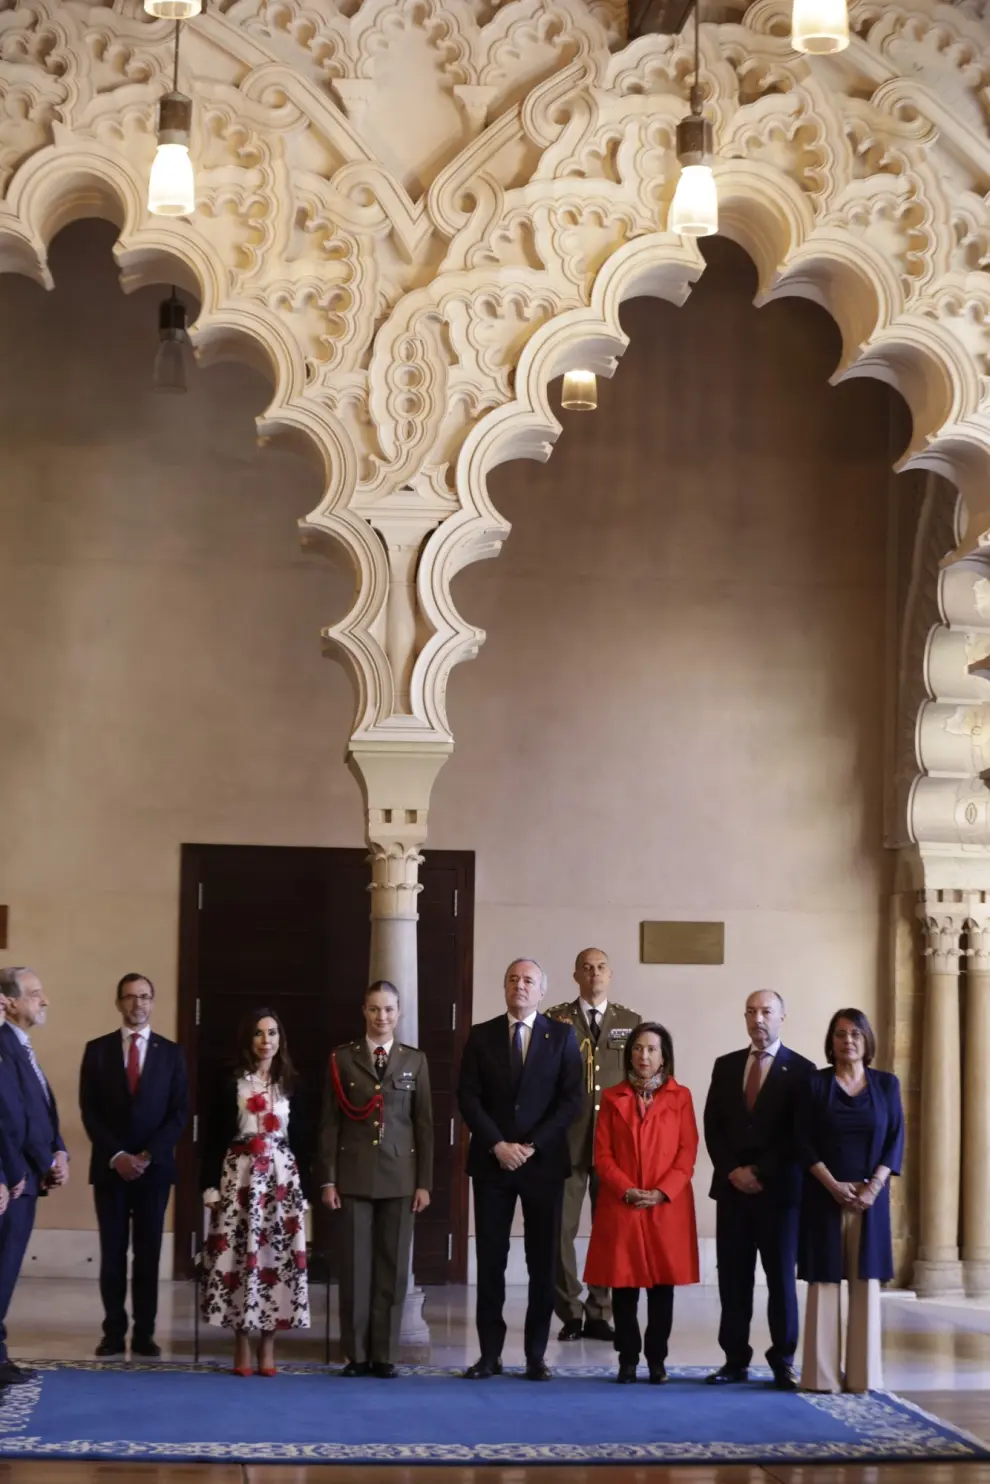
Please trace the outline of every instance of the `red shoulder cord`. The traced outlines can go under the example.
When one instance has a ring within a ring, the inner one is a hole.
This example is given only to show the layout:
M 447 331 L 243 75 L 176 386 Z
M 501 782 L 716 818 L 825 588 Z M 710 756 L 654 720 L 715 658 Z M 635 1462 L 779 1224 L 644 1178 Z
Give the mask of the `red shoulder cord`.
M 378 1090 L 365 1105 L 359 1107 L 350 1101 L 343 1089 L 335 1053 L 334 1051 L 331 1055 L 331 1075 L 336 1096 L 343 1112 L 351 1121 L 365 1121 L 377 1110 L 380 1114 L 380 1135 L 384 1130 L 384 1097 Z

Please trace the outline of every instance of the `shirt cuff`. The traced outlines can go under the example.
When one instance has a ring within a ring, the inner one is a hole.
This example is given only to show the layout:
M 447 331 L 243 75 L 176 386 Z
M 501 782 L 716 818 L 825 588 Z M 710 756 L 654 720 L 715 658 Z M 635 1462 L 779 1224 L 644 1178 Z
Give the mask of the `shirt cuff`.
M 115 1160 L 119 1157 L 119 1155 L 127 1151 L 120 1150 L 113 1156 L 109 1162 L 110 1169 L 113 1169 Z

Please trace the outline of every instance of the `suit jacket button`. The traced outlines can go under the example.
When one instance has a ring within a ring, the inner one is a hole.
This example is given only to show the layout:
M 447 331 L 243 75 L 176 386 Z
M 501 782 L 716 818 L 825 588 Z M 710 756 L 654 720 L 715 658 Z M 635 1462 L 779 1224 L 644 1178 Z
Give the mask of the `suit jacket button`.
M 375 1089 L 376 1091 L 380 1091 L 380 1084 L 376 1084 Z
M 600 1105 L 596 1104 L 595 1107 L 594 1111 L 596 1112 L 600 1111 Z

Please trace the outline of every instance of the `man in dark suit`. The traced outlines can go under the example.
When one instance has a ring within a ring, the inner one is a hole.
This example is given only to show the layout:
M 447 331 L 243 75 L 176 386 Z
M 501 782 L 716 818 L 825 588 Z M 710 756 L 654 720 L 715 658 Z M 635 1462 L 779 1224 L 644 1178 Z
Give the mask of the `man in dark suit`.
M 30 1031 L 45 1023 L 49 1004 L 39 977 L 27 967 L 0 969 L 0 991 L 5 1011 L 5 1022 L 0 1028 L 0 1056 L 12 1066 L 22 1114 L 17 1135 L 24 1172 L 10 1191 L 11 1199 L 0 1225 L 0 1386 L 19 1384 L 34 1379 L 36 1373 L 20 1367 L 10 1360 L 7 1348 L 6 1317 L 35 1220 L 37 1199 L 69 1181 L 69 1158 L 60 1135 L 56 1101 L 37 1059 L 30 1038 Z M 11 1115 L 18 1099 L 10 1098 L 8 1105 Z
M 564 1185 L 571 1168 L 567 1133 L 582 1107 L 583 1064 L 572 1027 L 537 1013 L 546 989 L 546 975 L 535 961 L 523 958 L 510 963 L 503 982 L 508 1013 L 473 1027 L 464 1050 L 458 1092 L 459 1109 L 471 1133 L 467 1170 L 473 1180 L 477 1269 L 477 1325 L 482 1355 L 465 1373 L 469 1379 L 483 1379 L 502 1372 L 501 1354 L 506 1331 L 503 1312 L 511 1228 L 517 1199 L 522 1203 L 529 1290 L 525 1329 L 526 1377 L 532 1381 L 551 1378 L 544 1358 L 554 1306 L 556 1268 Z
M 704 1127 L 707 1148 L 714 1167 L 710 1195 L 716 1202 L 716 1244 L 721 1314 L 719 1341 L 726 1363 L 707 1378 L 711 1385 L 746 1381 L 752 1353 L 750 1337 L 757 1253 L 766 1274 L 771 1345 L 767 1355 L 778 1389 L 797 1390 L 797 1379 L 793 1364 L 799 1328 L 795 1270 L 802 1177 L 796 1151 L 795 1118 L 797 1088 L 815 1070 L 814 1063 L 783 1046 L 779 1037 L 786 1011 L 781 995 L 765 989 L 748 996 L 745 1015 L 751 1046 L 716 1059 L 705 1108 Z
M 131 1354 L 155 1358 L 162 1354 L 155 1340 L 159 1267 L 164 1218 L 175 1175 L 175 1147 L 187 1121 L 189 1105 L 187 1072 L 181 1048 L 150 1029 L 155 987 L 145 975 L 126 974 L 117 986 L 116 1005 L 122 1019 L 122 1028 L 87 1043 L 82 1060 L 79 1097 L 83 1124 L 92 1143 L 89 1180 L 93 1187 L 101 1249 L 100 1288 L 105 1314 L 102 1339 L 95 1353 L 102 1357 L 124 1354 L 127 1329 L 126 1293 L 128 1248 L 133 1244 Z

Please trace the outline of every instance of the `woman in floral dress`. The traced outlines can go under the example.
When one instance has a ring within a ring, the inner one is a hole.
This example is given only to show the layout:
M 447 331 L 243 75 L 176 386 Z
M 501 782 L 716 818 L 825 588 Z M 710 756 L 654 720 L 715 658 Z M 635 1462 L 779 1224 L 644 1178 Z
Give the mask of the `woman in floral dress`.
M 307 1207 L 299 1168 L 309 1169 L 299 1150 L 307 1132 L 299 1113 L 296 1080 L 282 1023 L 274 1012 L 262 1008 L 245 1018 L 238 1031 L 235 1073 L 221 1084 L 205 1133 L 202 1173 L 204 1203 L 212 1212 L 204 1259 L 203 1316 L 206 1323 L 236 1330 L 234 1370 L 238 1375 L 252 1375 L 250 1335 L 259 1332 L 258 1373 L 274 1376 L 275 1331 L 310 1326 L 304 1215 Z

